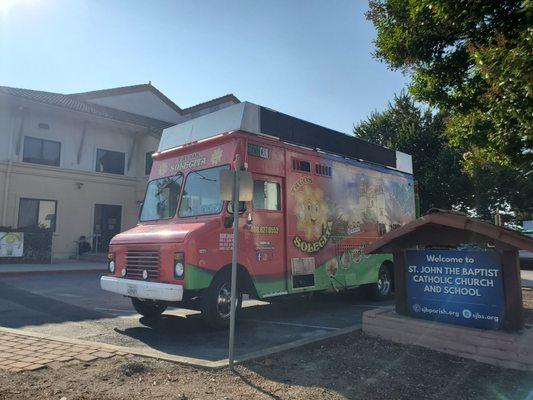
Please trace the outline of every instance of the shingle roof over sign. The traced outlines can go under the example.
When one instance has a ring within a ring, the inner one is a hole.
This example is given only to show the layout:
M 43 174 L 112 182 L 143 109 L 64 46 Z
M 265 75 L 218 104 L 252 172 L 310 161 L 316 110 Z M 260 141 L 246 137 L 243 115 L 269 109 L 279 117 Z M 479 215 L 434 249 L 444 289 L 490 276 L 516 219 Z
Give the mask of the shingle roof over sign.
M 519 249 L 533 251 L 533 239 L 518 232 L 483 221 L 469 217 L 461 213 L 445 210 L 433 209 L 421 217 L 409 223 L 389 232 L 366 247 L 364 251 L 368 254 L 377 253 L 391 253 L 399 249 L 408 247 L 409 238 L 413 236 L 418 230 L 427 229 L 438 232 L 439 236 L 438 240 L 434 245 L 443 245 L 447 244 L 443 228 L 451 228 L 454 233 L 454 240 L 461 241 L 460 232 L 467 232 L 472 241 L 469 242 L 474 244 L 476 239 L 491 240 Z M 416 244 L 428 244 L 420 242 Z M 426 237 L 427 239 L 427 231 L 425 231 Z
M 33 101 L 64 108 L 105 118 L 160 130 L 172 126 L 174 124 L 143 116 L 83 101 L 75 97 L 56 93 L 0 86 L 0 94 L 6 94 Z

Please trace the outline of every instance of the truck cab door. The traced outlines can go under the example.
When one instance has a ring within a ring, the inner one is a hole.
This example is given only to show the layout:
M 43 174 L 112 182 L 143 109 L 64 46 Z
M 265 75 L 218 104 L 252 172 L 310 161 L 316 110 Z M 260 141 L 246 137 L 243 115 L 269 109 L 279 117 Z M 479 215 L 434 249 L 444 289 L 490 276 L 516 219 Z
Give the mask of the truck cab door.
M 269 175 L 253 174 L 253 200 L 249 203 L 249 209 L 245 212 L 249 222 L 244 230 L 245 249 L 247 253 L 248 265 L 258 293 L 260 297 L 265 297 L 287 293 L 286 272 L 285 226 L 283 196 L 283 178 Z

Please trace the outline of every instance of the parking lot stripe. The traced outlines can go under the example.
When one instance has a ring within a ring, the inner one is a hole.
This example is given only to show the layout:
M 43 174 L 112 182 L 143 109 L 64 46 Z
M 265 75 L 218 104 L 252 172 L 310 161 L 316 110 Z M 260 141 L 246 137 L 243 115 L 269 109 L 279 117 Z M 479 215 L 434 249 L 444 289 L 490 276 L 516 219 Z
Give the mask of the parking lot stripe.
M 333 330 L 333 331 L 341 329 L 342 328 L 332 327 L 320 326 L 304 324 L 286 322 L 274 321 L 265 320 L 249 319 L 241 319 L 242 321 L 246 321 L 258 323 L 265 323 L 281 325 L 300 327 L 329 330 Z
M 108 308 L 95 307 L 95 310 L 105 311 L 118 312 L 132 314 L 130 313 L 135 313 L 135 311 L 133 309 L 129 310 L 122 309 Z

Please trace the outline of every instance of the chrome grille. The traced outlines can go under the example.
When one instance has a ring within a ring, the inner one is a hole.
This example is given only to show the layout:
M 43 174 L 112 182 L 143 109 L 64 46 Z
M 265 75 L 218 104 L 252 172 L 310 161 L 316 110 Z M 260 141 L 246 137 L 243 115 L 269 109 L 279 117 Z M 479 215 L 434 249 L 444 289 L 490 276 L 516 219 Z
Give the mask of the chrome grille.
M 129 250 L 126 255 L 126 276 L 127 278 L 143 280 L 143 271 L 147 271 L 148 276 L 146 280 L 157 280 L 159 276 L 159 251 L 141 250 Z

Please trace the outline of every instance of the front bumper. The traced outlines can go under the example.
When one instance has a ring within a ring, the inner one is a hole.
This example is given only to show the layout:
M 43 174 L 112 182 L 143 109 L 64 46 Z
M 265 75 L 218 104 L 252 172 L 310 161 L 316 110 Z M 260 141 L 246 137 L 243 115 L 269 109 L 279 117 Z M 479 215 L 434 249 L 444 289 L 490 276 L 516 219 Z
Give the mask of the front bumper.
M 104 290 L 120 294 L 125 296 L 146 299 L 168 301 L 177 302 L 182 300 L 183 296 L 183 286 L 180 285 L 141 281 L 107 276 L 102 276 L 100 282 L 101 288 Z

